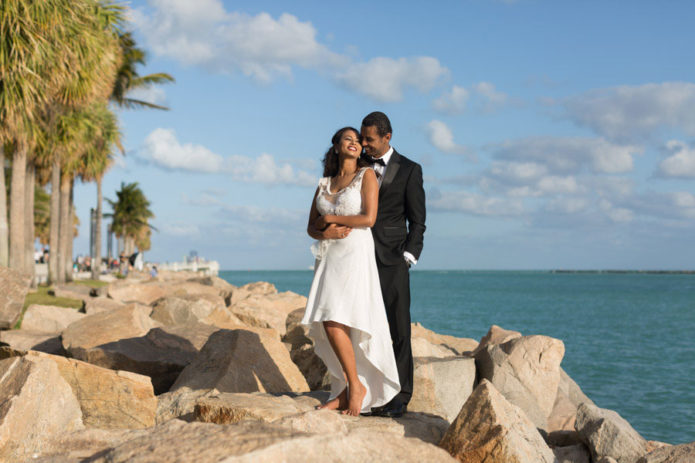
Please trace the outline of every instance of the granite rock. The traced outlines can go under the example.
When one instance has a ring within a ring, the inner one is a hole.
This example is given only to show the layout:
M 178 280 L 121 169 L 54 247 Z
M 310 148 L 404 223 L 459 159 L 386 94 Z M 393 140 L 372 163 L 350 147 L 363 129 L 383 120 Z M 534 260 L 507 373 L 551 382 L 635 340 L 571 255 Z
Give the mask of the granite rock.
M 449 422 L 453 421 L 472 392 L 476 378 L 475 359 L 462 357 L 451 357 L 446 359 L 428 358 L 414 358 L 414 382 L 413 395 L 408 406 L 409 411 L 428 413 L 440 416 Z
M 24 305 L 24 301 L 30 287 L 32 278 L 30 275 L 21 273 L 7 267 L 0 266 L 0 330 L 12 329 L 16 324 L 20 317 Z

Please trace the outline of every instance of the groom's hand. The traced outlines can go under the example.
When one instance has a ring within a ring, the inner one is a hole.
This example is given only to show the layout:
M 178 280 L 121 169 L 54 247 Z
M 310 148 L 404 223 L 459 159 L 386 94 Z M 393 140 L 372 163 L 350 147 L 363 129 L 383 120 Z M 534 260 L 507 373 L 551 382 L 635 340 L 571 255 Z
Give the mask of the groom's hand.
M 322 232 L 325 239 L 342 239 L 348 236 L 352 229 L 353 228 L 334 224 L 329 224 L 326 229 Z

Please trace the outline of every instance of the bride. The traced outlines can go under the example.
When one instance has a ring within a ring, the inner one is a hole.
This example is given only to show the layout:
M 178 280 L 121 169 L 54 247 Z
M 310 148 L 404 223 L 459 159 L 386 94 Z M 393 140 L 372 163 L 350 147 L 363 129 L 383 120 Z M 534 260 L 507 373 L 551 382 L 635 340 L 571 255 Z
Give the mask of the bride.
M 311 327 L 309 333 L 315 342 L 315 351 L 327 366 L 331 379 L 331 392 L 329 400 L 319 408 L 342 410 L 344 414 L 356 416 L 387 403 L 401 390 L 376 265 L 373 237 L 370 228 L 376 221 L 379 188 L 376 174 L 360 157 L 362 150 L 359 132 L 350 126 L 337 131 L 332 139 L 332 145 L 324 157 L 324 177 L 320 180 L 311 206 L 308 228 L 308 234 L 319 241 L 311 248 L 316 258 L 314 277 L 302 323 Z

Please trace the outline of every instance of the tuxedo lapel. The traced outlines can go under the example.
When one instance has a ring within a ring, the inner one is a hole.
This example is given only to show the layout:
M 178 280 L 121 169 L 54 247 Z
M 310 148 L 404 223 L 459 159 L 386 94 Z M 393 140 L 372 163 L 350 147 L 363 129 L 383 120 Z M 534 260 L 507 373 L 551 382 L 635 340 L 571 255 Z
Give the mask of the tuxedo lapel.
M 385 190 L 391 184 L 397 173 L 400 167 L 400 155 L 394 150 L 389 161 L 384 174 L 384 177 L 380 186 L 380 191 Z

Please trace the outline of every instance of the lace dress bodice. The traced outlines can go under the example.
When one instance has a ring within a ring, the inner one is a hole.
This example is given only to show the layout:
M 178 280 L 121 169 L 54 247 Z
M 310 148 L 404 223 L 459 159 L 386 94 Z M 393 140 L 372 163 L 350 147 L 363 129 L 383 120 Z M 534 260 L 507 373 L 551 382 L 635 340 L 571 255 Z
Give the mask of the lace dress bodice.
M 362 213 L 363 209 L 361 191 L 362 180 L 365 172 L 368 167 L 363 167 L 358 172 L 350 183 L 344 188 L 338 191 L 331 191 L 331 177 L 323 177 L 319 182 L 319 191 L 317 196 L 316 205 L 318 212 L 322 215 L 357 215 Z

